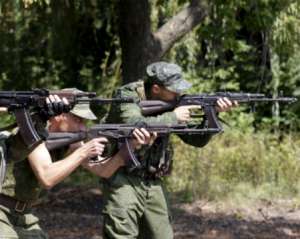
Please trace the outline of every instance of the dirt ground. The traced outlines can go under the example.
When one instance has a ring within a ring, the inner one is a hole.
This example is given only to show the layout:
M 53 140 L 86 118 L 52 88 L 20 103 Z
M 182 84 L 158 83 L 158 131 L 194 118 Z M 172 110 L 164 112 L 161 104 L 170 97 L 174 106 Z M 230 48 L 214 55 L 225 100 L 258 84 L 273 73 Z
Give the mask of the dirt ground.
M 244 208 L 239 205 L 224 209 L 217 204 L 204 201 L 198 201 L 189 204 L 177 203 L 173 203 L 172 207 L 173 213 L 173 226 L 175 235 L 175 239 L 259 239 L 300 239 L 300 206 L 287 202 L 278 202 L 262 201 L 253 208 Z M 41 223 L 43 227 L 48 233 L 51 239 L 102 239 L 101 235 L 102 219 L 100 215 L 102 203 L 101 191 L 97 188 L 67 187 L 62 187 L 51 192 L 47 203 L 42 207 L 35 209 L 35 213 L 41 216 Z

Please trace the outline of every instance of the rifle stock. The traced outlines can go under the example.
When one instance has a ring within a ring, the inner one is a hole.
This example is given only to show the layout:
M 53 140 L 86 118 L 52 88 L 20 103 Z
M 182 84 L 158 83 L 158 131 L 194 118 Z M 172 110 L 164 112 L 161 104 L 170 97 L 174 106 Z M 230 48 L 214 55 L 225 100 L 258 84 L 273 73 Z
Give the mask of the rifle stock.
M 49 151 L 64 147 L 77 142 L 83 141 L 87 139 L 87 133 L 85 132 L 68 132 L 60 133 L 62 132 L 58 132 L 54 133 L 49 133 L 49 135 L 45 143 Z

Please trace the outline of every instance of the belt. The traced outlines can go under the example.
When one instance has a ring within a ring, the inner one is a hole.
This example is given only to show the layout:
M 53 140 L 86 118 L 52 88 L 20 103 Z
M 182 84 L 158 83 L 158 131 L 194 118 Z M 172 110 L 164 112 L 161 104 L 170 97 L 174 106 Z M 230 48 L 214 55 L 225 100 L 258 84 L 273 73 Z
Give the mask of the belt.
M 136 169 L 138 170 L 135 170 L 131 172 L 125 172 L 129 175 L 130 175 L 141 178 L 145 180 L 156 180 L 160 178 L 161 178 L 161 177 L 154 173 L 147 172 L 146 170 Z
M 34 205 L 30 202 L 26 202 L 20 201 L 12 197 L 2 194 L 0 194 L 0 205 L 2 205 L 6 207 L 19 213 L 22 213 L 29 209 L 31 209 L 33 206 Z

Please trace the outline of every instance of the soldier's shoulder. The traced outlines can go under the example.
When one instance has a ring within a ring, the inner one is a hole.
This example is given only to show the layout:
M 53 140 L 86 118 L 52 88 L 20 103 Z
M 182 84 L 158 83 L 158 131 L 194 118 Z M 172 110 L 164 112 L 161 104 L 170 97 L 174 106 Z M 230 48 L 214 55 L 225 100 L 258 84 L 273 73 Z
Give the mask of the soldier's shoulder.
M 137 82 L 132 82 L 127 84 L 120 87 L 116 90 L 116 95 L 120 97 L 139 97 L 139 93 L 138 93 L 142 88 L 142 90 L 144 89 L 144 85 L 143 81 L 135 81 Z
M 120 87 L 119 86 L 119 90 L 129 90 L 133 91 L 137 89 L 138 88 L 143 87 L 144 85 L 143 81 L 139 80 L 141 81 L 132 82 L 124 85 Z

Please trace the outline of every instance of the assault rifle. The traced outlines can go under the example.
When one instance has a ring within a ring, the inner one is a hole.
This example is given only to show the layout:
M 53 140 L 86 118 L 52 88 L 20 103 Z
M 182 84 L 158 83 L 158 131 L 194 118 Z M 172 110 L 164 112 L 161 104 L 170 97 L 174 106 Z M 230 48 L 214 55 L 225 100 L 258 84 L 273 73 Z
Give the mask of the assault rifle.
M 251 103 L 249 104 L 274 102 L 283 103 L 292 103 L 297 101 L 297 98 L 293 97 L 277 97 L 275 98 L 267 97 L 263 94 L 257 93 L 242 93 L 220 92 L 216 93 L 209 94 L 189 95 L 183 95 L 177 98 L 175 101 L 169 102 L 154 100 L 139 101 L 138 103 L 144 116 L 151 116 L 161 114 L 165 112 L 170 111 L 177 107 L 181 106 L 194 105 L 199 105 L 203 110 L 208 123 L 209 127 L 222 130 L 222 127 L 218 120 L 217 114 L 216 112 L 217 100 L 224 97 L 228 98 L 231 102 L 235 101 L 239 103 Z
M 145 128 L 149 132 L 156 132 L 160 136 L 164 136 L 169 134 L 184 135 L 202 135 L 206 134 L 210 135 L 217 134 L 223 130 L 219 128 L 197 128 L 199 125 L 176 124 L 148 124 L 140 123 L 138 124 L 103 124 L 95 125 L 90 128 L 86 131 L 78 132 L 50 132 L 47 138 L 46 143 L 47 148 L 50 150 L 63 147 L 68 145 L 74 143 L 81 141 L 98 137 L 105 137 L 109 139 L 112 139 L 125 143 L 125 144 L 130 156 L 131 162 L 135 167 L 139 167 L 140 165 L 139 161 L 136 158 L 130 147 L 128 140 L 132 137 L 132 133 L 135 128 Z
M 19 126 L 21 135 L 23 137 L 24 141 L 29 148 L 33 147 L 41 140 L 33 125 L 30 113 L 35 110 L 39 110 L 47 107 L 46 98 L 50 95 L 57 95 L 61 98 L 65 97 L 69 102 L 71 108 L 76 104 L 84 103 L 105 104 L 114 102 L 115 103 L 121 103 L 132 102 L 132 99 L 128 98 L 118 98 L 106 99 L 98 97 L 95 92 L 79 92 L 75 90 L 63 90 L 51 91 L 43 89 L 37 89 L 30 91 L 0 91 L 0 107 L 2 107 L 2 111 L 7 110 L 8 112 L 12 112 L 15 116 L 17 125 Z

